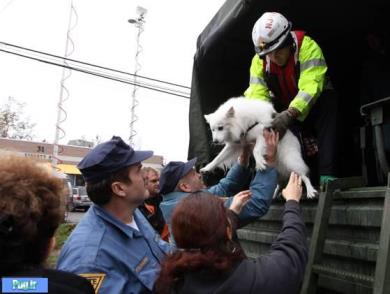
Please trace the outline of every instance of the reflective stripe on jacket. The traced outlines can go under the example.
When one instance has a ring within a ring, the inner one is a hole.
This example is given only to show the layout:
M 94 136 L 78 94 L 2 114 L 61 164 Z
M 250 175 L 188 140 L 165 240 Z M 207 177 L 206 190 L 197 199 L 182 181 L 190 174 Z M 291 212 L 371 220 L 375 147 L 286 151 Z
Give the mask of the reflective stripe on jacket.
M 298 78 L 297 85 L 297 93 L 289 98 L 290 103 L 289 106 L 298 109 L 301 113 L 298 119 L 302 121 L 305 119 L 314 103 L 321 93 L 323 89 L 325 81 L 325 75 L 327 70 L 327 66 L 323 55 L 321 49 L 315 41 L 309 37 L 305 35 L 302 42 L 300 49 L 297 43 L 295 32 L 292 32 L 297 50 L 295 54 L 291 54 L 290 59 L 298 57 L 295 63 L 299 71 L 296 76 Z M 270 87 L 268 84 L 266 73 L 266 66 L 263 65 L 264 60 L 260 59 L 257 54 L 253 57 L 250 69 L 250 83 L 249 88 L 245 91 L 244 95 L 249 98 L 261 99 L 268 101 L 272 101 L 272 97 L 276 94 L 270 91 Z M 283 79 L 287 79 L 292 77 L 287 76 Z M 282 97 L 275 97 L 280 99 Z M 282 73 L 285 71 L 279 71 Z

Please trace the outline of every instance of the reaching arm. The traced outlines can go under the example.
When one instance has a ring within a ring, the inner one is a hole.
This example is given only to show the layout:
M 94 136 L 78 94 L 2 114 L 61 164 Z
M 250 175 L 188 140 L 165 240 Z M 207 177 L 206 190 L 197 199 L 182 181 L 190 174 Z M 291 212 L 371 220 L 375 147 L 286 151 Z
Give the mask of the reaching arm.
M 266 145 L 266 151 L 265 158 L 269 167 L 263 171 L 257 171 L 255 176 L 250 185 L 251 198 L 242 209 L 239 215 L 239 226 L 242 226 L 259 218 L 264 215 L 268 211 L 277 183 L 277 172 L 273 167 L 275 164 L 277 150 L 277 146 L 279 141 L 279 135 L 273 131 L 264 130 L 263 133 Z M 230 206 L 232 199 L 229 199 L 226 204 Z
M 242 209 L 239 215 L 239 228 L 251 222 L 256 220 L 262 216 L 268 211 L 277 183 L 277 173 L 275 169 L 270 167 L 265 170 L 257 172 L 255 176 L 250 185 L 250 190 L 252 195 L 250 200 L 248 202 Z M 233 198 L 229 198 L 226 202 L 226 206 L 230 206 Z
M 287 200 L 283 215 L 283 227 L 272 246 L 270 254 L 260 257 L 256 261 L 256 269 L 262 277 L 262 281 L 267 281 L 270 285 L 274 285 L 273 289 L 273 293 L 298 293 L 304 274 L 305 268 L 308 258 L 308 248 L 306 240 L 306 231 L 302 213 L 299 205 L 299 201 L 302 195 L 302 179 L 296 174 L 292 172 L 287 186 L 282 192 L 283 197 Z
M 286 202 L 283 218 L 283 225 L 282 230 L 277 237 L 271 248 L 270 254 L 256 258 L 256 271 L 262 276 L 261 281 L 266 281 L 268 285 L 273 285 L 273 293 L 298 293 L 303 279 L 308 256 L 308 249 L 306 239 L 306 235 L 305 226 L 300 208 L 298 202 L 291 200 Z M 259 284 L 258 288 L 264 286 Z
M 217 185 L 208 188 L 208 191 L 212 194 L 220 196 L 228 197 L 233 196 L 242 190 L 247 189 L 250 176 L 250 170 L 246 166 L 246 160 L 240 158 L 240 163 L 237 163 L 230 169 L 225 178 L 221 179 Z
M 298 89 L 299 91 L 296 96 L 288 106 L 298 110 L 300 114 L 298 120 L 302 121 L 305 119 L 316 100 L 320 95 L 324 87 L 325 79 L 325 75 L 327 71 L 327 66 L 321 49 L 316 42 L 306 35 L 303 40 L 299 54 L 300 70 L 300 75 L 298 83 Z

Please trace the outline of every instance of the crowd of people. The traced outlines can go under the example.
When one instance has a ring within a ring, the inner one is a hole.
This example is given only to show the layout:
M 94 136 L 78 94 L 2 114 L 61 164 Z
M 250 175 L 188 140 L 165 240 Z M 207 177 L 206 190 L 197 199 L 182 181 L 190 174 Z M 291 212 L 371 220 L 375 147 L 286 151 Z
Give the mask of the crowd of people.
M 303 32 L 291 32 L 291 24 L 280 13 L 264 13 L 256 23 L 253 30 L 253 40 L 256 52 L 250 70 L 250 85 L 245 94 L 250 99 L 266 99 L 272 101 L 280 112 L 274 119 L 272 130 L 264 130 L 266 169 L 252 173 L 249 161 L 254 147 L 248 144 L 228 173 L 215 185 L 207 188 L 197 170 L 195 158 L 186 162 L 172 161 L 165 165 L 161 171 L 143 167 L 142 162 L 153 155 L 153 151 L 137 151 L 116 136 L 92 149 L 78 165 L 86 183 L 87 193 L 93 204 L 69 236 L 61 250 L 55 270 L 46 268 L 45 263 L 55 243 L 54 234 L 63 218 L 63 186 L 57 176 L 31 160 L 10 155 L 0 157 L 0 273 L 2 277 L 11 276 L 47 277 L 50 293 L 291 293 L 298 293 L 302 282 L 308 254 L 305 226 L 299 204 L 302 194 L 301 178 L 293 172 L 282 194 L 286 200 L 281 231 L 270 249 L 269 254 L 249 260 L 240 246 L 235 230 L 258 219 L 267 213 L 277 184 L 278 175 L 274 167 L 278 143 L 287 128 L 297 125 L 304 128 L 317 127 L 319 135 L 318 144 L 322 180 L 334 178 L 334 131 L 328 120 L 329 107 L 337 108 L 337 99 L 330 87 L 326 92 L 326 63 L 319 46 Z M 282 84 L 286 74 L 294 78 Z M 95 283 L 89 283 L 86 279 L 92 277 Z M 297 57 L 300 66 L 297 74 Z
M 267 213 L 277 182 L 277 175 L 273 166 L 277 149 L 278 135 L 272 131 L 265 131 L 264 136 L 267 143 L 267 169 L 256 173 L 252 180 L 248 165 L 252 147 L 246 148 L 237 163 L 217 185 L 207 188 L 194 168 L 195 160 L 167 163 L 158 177 L 158 172 L 149 168 L 142 168 L 141 162 L 153 155 L 152 151 L 135 151 L 119 137 L 115 137 L 91 150 L 78 166 L 87 183 L 87 192 L 93 204 L 66 241 L 60 253 L 56 270 L 45 268 L 45 262 L 55 244 L 54 234 L 64 215 L 64 194 L 62 181 L 34 161 L 13 155 L 0 156 L 0 271 L 2 277 L 11 276 L 48 277 L 49 293 L 109 293 L 206 293 L 248 293 L 261 291 L 265 293 L 293 293 L 297 291 L 302 280 L 307 254 L 305 228 L 298 204 L 302 191 L 300 178 L 293 173 L 283 195 L 287 200 L 283 220 L 283 228 L 269 255 L 258 258 L 254 263 L 246 258 L 236 236 L 236 229 L 255 220 Z M 169 230 L 169 242 L 164 241 L 164 229 Z M 92 276 L 97 282 L 92 285 L 85 279 Z M 146 201 L 155 197 L 160 198 L 154 202 Z M 244 277 L 245 283 L 234 283 Z M 276 281 L 285 280 L 284 287 Z

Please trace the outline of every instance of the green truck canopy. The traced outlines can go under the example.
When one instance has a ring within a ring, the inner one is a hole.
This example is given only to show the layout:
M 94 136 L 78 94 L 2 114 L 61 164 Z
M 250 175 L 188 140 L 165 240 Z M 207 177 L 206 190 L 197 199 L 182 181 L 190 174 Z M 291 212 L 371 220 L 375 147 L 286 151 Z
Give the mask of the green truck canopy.
M 227 0 L 199 36 L 197 42 L 197 49 L 194 59 L 189 117 L 190 137 L 188 158 L 198 157 L 198 164 L 203 165 L 213 158 L 219 150 L 215 149 L 210 145 L 211 135 L 205 122 L 203 115 L 214 111 L 222 103 L 231 97 L 242 95 L 249 83 L 249 70 L 254 51 L 251 36 L 253 24 L 265 11 L 278 11 L 287 17 L 293 24 L 293 29 L 300 29 L 316 40 L 322 49 L 329 68 L 329 75 L 334 86 L 339 93 L 342 119 L 340 152 L 342 175 L 350 175 L 360 171 L 359 148 L 355 138 L 358 133 L 355 129 L 361 122 L 359 107 L 366 102 L 390 96 L 389 83 L 381 76 L 373 79 L 370 73 L 366 79 L 368 69 L 366 64 L 376 49 L 370 41 L 370 35 L 382 41 L 385 52 L 384 57 L 376 65 L 388 67 L 389 61 L 389 23 L 390 16 L 389 1 L 289 1 L 285 0 L 259 1 L 249 1 Z M 361 94 L 371 88 L 369 96 Z

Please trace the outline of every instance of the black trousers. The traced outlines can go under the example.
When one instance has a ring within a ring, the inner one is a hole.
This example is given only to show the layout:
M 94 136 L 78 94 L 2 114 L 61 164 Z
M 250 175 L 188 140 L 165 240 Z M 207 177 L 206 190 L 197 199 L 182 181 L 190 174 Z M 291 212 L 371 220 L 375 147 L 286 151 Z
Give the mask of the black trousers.
M 338 135 L 337 131 L 339 115 L 338 100 L 338 93 L 334 90 L 324 90 L 313 106 L 309 114 L 303 122 L 298 122 L 294 127 L 299 129 L 303 132 L 303 136 L 308 135 L 312 135 L 317 139 L 318 149 L 318 175 L 328 175 L 337 176 L 337 165 Z M 309 160 L 308 164 L 311 165 Z

